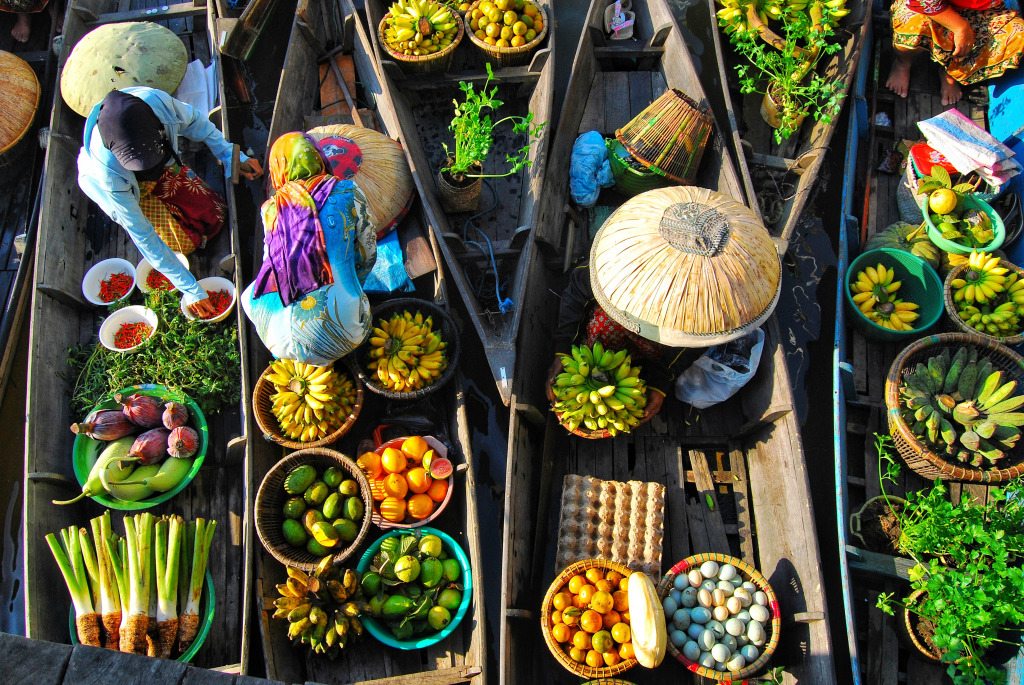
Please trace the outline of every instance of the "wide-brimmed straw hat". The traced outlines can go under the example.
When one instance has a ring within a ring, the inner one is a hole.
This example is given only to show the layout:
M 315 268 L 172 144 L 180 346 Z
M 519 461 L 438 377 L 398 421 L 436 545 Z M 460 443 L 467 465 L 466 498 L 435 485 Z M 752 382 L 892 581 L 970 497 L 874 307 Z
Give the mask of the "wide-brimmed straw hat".
M 707 347 L 739 338 L 760 326 L 773 312 L 781 291 L 781 263 L 778 252 L 763 224 L 749 208 L 723 194 L 702 188 L 677 186 L 652 190 L 635 196 L 618 208 L 606 221 L 597 234 L 591 247 L 590 272 L 595 299 L 613 320 L 641 336 L 672 347 Z

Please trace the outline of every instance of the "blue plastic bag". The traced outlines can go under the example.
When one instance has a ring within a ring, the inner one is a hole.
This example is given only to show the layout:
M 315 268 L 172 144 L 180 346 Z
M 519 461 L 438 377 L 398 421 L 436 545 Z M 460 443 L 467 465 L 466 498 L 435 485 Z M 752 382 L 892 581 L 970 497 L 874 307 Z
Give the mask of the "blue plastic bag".
M 675 392 L 677 398 L 699 409 L 705 408 L 724 401 L 731 397 L 753 377 L 758 367 L 764 344 L 764 333 L 760 328 L 748 335 L 723 345 L 712 347 L 677 378 Z
M 392 231 L 387 236 L 378 240 L 376 261 L 372 270 L 363 285 L 364 292 L 373 293 L 410 292 L 414 290 L 414 286 L 409 278 L 404 265 L 404 257 L 398 237 L 397 231 Z
M 596 131 L 590 131 L 579 136 L 573 145 L 570 172 L 570 192 L 575 203 L 583 207 L 592 207 L 596 204 L 601 188 L 614 186 L 614 182 L 604 138 Z

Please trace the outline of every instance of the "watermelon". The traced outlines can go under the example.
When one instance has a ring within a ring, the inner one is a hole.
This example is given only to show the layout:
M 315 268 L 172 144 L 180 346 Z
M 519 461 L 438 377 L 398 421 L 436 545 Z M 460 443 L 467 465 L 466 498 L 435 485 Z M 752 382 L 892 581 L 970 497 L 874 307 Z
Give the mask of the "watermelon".
M 864 247 L 864 251 L 882 248 L 888 248 L 906 251 L 922 259 L 935 269 L 939 268 L 943 251 L 928 238 L 926 229 L 917 230 L 922 226 L 900 221 L 887 227 L 870 238 Z

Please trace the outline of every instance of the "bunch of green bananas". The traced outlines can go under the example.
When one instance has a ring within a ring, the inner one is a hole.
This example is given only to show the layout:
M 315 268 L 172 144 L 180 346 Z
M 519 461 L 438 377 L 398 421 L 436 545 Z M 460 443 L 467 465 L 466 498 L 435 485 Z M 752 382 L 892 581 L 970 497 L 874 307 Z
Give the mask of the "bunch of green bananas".
M 450 7 L 444 3 L 433 0 L 399 0 L 394 3 L 385 17 L 386 28 L 383 33 L 385 41 L 395 50 L 407 55 L 425 55 L 435 53 L 449 45 L 457 33 L 458 21 Z
M 347 374 L 336 372 L 331 366 L 321 367 L 286 359 L 272 361 L 268 378 L 275 388 L 275 393 L 271 395 L 272 410 L 284 434 L 293 440 L 307 442 L 319 439 L 338 429 L 351 412 L 357 393 L 352 381 Z
M 363 598 L 358 575 L 353 569 L 338 570 L 333 568 L 330 557 L 325 557 L 312 575 L 288 566 L 287 571 L 289 577 L 286 583 L 276 585 L 280 596 L 275 602 L 276 610 L 272 617 L 286 619 L 289 623 L 288 635 L 296 645 L 306 643 L 315 654 L 328 654 L 332 659 L 353 640 L 363 634 L 365 628 L 357 616 L 370 608 Z
M 581 424 L 591 431 L 605 429 L 612 435 L 628 432 L 641 422 L 646 404 L 646 386 L 639 377 L 640 367 L 630 367 L 630 358 L 625 350 L 617 351 L 605 350 L 599 341 L 591 348 L 585 345 L 571 347 L 571 355 L 560 355 L 564 371 L 555 378 L 552 389 L 556 399 L 554 410 L 561 424 L 571 431 L 576 430 Z
M 903 418 L 917 437 L 939 452 L 976 467 L 991 466 L 1006 456 L 1006 452 L 1016 446 L 1021 434 L 1020 427 L 1024 425 L 1024 413 L 1015 411 L 1024 405 L 1024 394 L 1015 394 L 1017 381 L 1004 381 L 1003 373 L 996 369 L 988 357 L 979 357 L 976 350 L 960 347 L 952 357 L 948 349 L 916 366 L 913 372 L 905 375 L 899 388 Z

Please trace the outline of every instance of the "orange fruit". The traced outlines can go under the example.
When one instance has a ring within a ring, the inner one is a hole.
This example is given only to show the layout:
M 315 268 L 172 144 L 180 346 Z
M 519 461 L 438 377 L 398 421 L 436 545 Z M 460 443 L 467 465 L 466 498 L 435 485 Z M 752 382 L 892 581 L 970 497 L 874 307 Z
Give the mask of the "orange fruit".
M 622 644 L 619 650 L 619 655 L 623 660 L 627 660 L 631 659 L 635 657 L 635 653 L 634 648 L 631 642 L 627 642 Z
M 602 654 L 594 649 L 587 652 L 586 659 L 586 664 L 594 669 L 604 665 L 604 660 Z
M 586 570 L 585 575 L 586 578 L 590 584 L 595 584 L 599 581 L 604 579 L 604 574 L 600 569 L 596 568 L 591 568 Z
M 623 623 L 616 623 L 611 629 L 611 634 L 615 642 L 622 644 L 626 643 L 630 641 L 631 633 L 629 626 Z
M 626 625 L 630 624 L 630 615 L 628 611 L 624 611 L 626 612 L 621 612 L 621 622 L 625 623 Z
M 621 614 L 615 610 L 611 610 L 603 615 L 603 626 L 606 630 L 610 630 L 613 626 L 618 625 L 621 621 Z
M 414 494 L 408 500 L 407 506 L 409 515 L 415 519 L 420 520 L 427 518 L 433 513 L 434 507 L 434 502 L 425 494 Z
M 398 473 L 402 472 L 406 469 L 407 463 L 406 457 L 400 450 L 392 448 L 386 448 L 381 457 L 381 463 L 385 471 L 392 473 Z
M 592 643 L 591 634 L 582 630 L 577 630 L 572 636 L 573 645 L 578 648 L 584 650 L 590 650 Z
M 496 42 L 495 38 L 489 36 L 484 39 L 485 43 L 489 45 L 496 45 L 497 40 Z
M 538 10 L 536 6 L 532 4 L 526 4 L 523 10 L 523 13 L 531 17 L 536 17 L 538 14 Z
M 408 460 L 415 463 L 419 463 L 423 455 L 429 448 L 427 442 L 421 436 L 413 436 L 408 438 L 402 443 L 401 448 L 402 453 L 406 456 Z
M 609 580 L 613 585 L 617 585 L 621 580 L 623 576 L 620 572 L 613 570 L 609 570 L 605 575 L 605 579 Z
M 613 605 L 614 610 L 620 612 L 628 611 L 629 606 L 628 601 L 628 592 L 620 590 L 612 593 Z
M 582 611 L 575 607 L 568 607 L 562 611 L 562 620 L 566 625 L 573 626 L 578 625 Z
M 573 595 L 573 606 L 578 608 L 585 609 L 588 603 L 582 599 L 579 595 Z
M 570 658 L 577 662 L 582 663 L 586 660 L 586 651 L 573 647 L 569 653 Z
M 501 28 L 500 34 L 500 38 L 506 40 L 510 40 L 514 34 L 511 27 L 506 26 Z
M 383 480 L 383 488 L 389 497 L 404 499 L 408 492 L 408 485 L 404 476 L 399 473 L 389 473 Z
M 589 633 L 596 633 L 603 628 L 603 617 L 598 612 L 591 610 L 586 610 L 580 618 L 580 627 Z
M 382 501 L 388 497 L 387 493 L 384 489 L 384 478 L 377 478 L 369 481 L 372 496 L 375 501 Z
M 562 620 L 562 612 L 556 609 L 552 614 L 552 623 L 555 624 L 563 623 Z
M 557 642 L 562 643 L 568 642 L 570 638 L 570 628 L 564 624 L 558 623 L 552 627 L 552 635 Z
M 522 36 L 517 36 L 513 36 L 509 42 L 512 47 L 520 47 L 526 44 L 526 39 Z
M 599 591 L 594 591 L 590 600 L 590 608 L 591 608 L 601 614 L 606 614 L 613 609 L 613 599 L 610 593 Z M 581 590 L 581 597 L 583 593 Z
M 618 585 L 618 589 L 624 592 L 628 592 L 628 578 L 624 577 L 620 579 Z
M 487 24 L 484 30 L 487 37 L 490 38 L 495 38 L 500 35 L 500 26 L 497 24 L 492 22 Z
M 474 35 L 481 40 L 484 40 L 486 37 L 484 31 L 481 29 L 475 31 Z
M 426 494 L 435 502 L 443 502 L 447 494 L 449 485 L 447 480 L 443 479 L 435 479 L 430 485 Z
M 409 491 L 418 494 L 427 492 L 433 480 L 423 467 L 416 467 L 409 470 L 405 475 Z
M 528 30 L 527 25 L 522 21 L 516 21 L 512 26 L 512 30 L 516 36 L 524 36 Z
M 564 592 L 558 592 L 553 598 L 552 603 L 555 610 L 561 611 L 572 605 L 571 604 L 571 595 Z
M 621 658 L 618 652 L 614 651 L 609 651 L 602 654 L 603 659 L 606 666 L 614 666 L 620 662 Z
M 381 458 L 376 453 L 368 452 L 357 458 L 357 465 L 364 473 L 368 479 L 372 480 L 378 478 L 382 472 Z
M 383 518 L 391 522 L 403 522 L 406 512 L 406 503 L 404 499 L 393 497 L 387 497 L 380 505 L 380 513 Z
M 592 645 L 594 649 L 602 653 L 607 652 L 615 648 L 615 643 L 609 631 L 605 630 L 600 630 L 592 636 Z
M 504 12 L 502 19 L 505 26 L 510 27 L 514 25 L 519 19 L 518 14 L 511 10 L 507 10 L 509 11 Z
M 584 576 L 577 574 L 570 578 L 568 585 L 569 592 L 573 594 L 579 594 L 581 588 L 587 584 Z
M 612 582 L 606 579 L 598 580 L 595 584 L 596 589 L 601 592 L 605 592 L 610 594 L 615 591 L 615 587 Z
M 578 593 L 581 600 L 589 604 L 597 591 L 596 590 L 593 585 L 588 584 L 581 587 Z
M 500 38 L 495 42 L 495 46 L 500 48 L 503 47 L 510 47 L 510 44 L 508 40 L 501 38 Z

